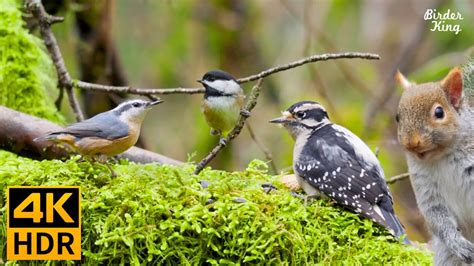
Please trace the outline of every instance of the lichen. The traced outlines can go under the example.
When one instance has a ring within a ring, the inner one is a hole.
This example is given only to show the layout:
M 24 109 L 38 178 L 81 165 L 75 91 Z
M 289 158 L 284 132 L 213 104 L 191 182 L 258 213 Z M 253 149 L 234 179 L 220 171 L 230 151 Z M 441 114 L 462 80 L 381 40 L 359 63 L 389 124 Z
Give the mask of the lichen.
M 113 167 L 119 176 L 113 178 L 105 165 L 80 162 L 78 157 L 64 162 L 56 160 L 35 161 L 0 150 L 0 190 L 5 193 L 7 186 L 15 185 L 47 186 L 60 185 L 80 185 L 82 193 L 82 247 L 84 264 L 108 264 L 148 262 L 153 265 L 162 264 L 288 264 L 358 264 L 429 265 L 431 260 L 430 252 L 401 244 L 381 228 L 369 221 L 322 200 L 312 202 L 305 206 L 303 200 L 294 196 L 277 181 L 278 177 L 268 175 L 266 165 L 259 161 L 252 161 L 245 171 L 231 173 L 207 168 L 199 176 L 193 175 L 194 165 L 188 164 L 179 167 L 154 164 L 140 165 L 123 161 Z M 5 260 L 5 194 L 0 192 L 0 214 L 3 218 L 0 227 L 1 259 Z M 266 194 L 260 185 L 270 181 L 277 189 Z M 199 184 L 201 180 L 209 181 L 209 186 L 205 188 Z
M 52 91 L 56 88 L 57 81 L 51 59 L 46 52 L 43 44 L 40 39 L 29 33 L 22 18 L 22 14 L 19 8 L 19 1 L 11 0 L 2 0 L 0 6 L 0 104 L 16 110 L 47 119 L 55 122 L 64 123 L 64 119 L 56 110 L 52 98 L 47 91 Z

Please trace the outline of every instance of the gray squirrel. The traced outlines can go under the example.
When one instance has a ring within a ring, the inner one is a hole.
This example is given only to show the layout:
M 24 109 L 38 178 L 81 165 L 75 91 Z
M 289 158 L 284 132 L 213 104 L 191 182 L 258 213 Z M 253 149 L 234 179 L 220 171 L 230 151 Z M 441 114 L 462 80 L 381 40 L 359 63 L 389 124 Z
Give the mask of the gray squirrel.
M 405 90 L 401 97 L 396 117 L 398 125 L 398 140 L 405 150 L 412 184 L 414 189 L 418 206 L 426 221 L 427 225 L 433 236 L 434 261 L 436 265 L 460 265 L 474 263 L 474 127 L 474 111 L 470 105 L 466 94 L 472 92 L 472 88 L 465 88 L 463 93 L 463 77 L 461 69 L 457 67 L 451 70 L 442 81 L 419 84 L 410 83 L 399 71 L 396 76 L 397 83 Z

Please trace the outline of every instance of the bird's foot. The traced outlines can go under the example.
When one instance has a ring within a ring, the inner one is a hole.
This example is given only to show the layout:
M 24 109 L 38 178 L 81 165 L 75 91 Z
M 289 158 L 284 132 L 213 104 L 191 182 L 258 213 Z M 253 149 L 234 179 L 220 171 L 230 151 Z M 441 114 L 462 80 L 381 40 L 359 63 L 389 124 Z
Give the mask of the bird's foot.
M 112 177 L 117 177 L 117 174 L 113 169 L 110 164 L 106 162 L 105 164 L 108 168 L 110 171 Z
M 228 142 L 226 138 L 221 137 L 219 141 L 219 144 L 225 147 L 226 146 Z
M 249 116 L 250 118 L 251 113 L 249 111 L 245 109 L 241 109 L 240 112 L 241 115 L 248 118 Z
M 221 135 L 221 131 L 219 130 L 218 130 L 211 128 L 210 133 L 212 135 L 217 136 Z
M 313 195 L 308 195 L 304 197 L 304 205 L 305 207 L 309 205 L 308 204 L 310 201 L 315 200 L 319 198 L 319 195 L 315 195 L 317 194 Z

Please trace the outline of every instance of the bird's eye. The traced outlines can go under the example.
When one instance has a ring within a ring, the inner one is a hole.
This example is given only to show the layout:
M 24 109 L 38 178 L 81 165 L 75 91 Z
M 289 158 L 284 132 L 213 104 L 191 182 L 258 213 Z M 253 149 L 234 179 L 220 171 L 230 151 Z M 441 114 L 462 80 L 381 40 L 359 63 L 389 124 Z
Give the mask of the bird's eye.
M 396 114 L 395 119 L 397 123 L 399 122 L 400 118 L 399 114 Z
M 215 80 L 215 78 L 213 77 L 208 77 L 207 80 L 211 82 Z
M 132 106 L 136 108 L 140 107 L 142 105 L 140 103 L 136 102 L 137 103 L 133 103 Z
M 437 119 L 443 119 L 445 114 L 443 108 L 441 106 L 437 106 L 439 107 L 436 107 L 434 111 L 434 115 L 436 118 Z
M 295 116 L 300 119 L 304 118 L 306 114 L 306 113 L 302 111 L 299 111 L 295 113 Z

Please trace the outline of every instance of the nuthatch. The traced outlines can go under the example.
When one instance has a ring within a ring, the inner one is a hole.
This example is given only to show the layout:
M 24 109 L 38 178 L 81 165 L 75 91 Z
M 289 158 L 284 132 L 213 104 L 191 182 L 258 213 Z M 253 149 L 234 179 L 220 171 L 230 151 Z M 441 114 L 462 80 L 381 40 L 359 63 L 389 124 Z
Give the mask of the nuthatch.
M 304 101 L 293 105 L 284 112 L 282 117 L 271 120 L 270 122 L 282 124 L 295 140 L 293 156 L 293 168 L 299 184 L 309 196 L 327 196 L 347 208 L 381 225 L 398 237 L 405 233 L 403 227 L 394 212 L 392 197 L 385 181 L 383 171 L 378 160 L 367 145 L 355 135 L 344 127 L 331 123 L 325 109 L 318 102 Z
M 67 127 L 62 131 L 56 132 L 34 139 L 34 141 L 39 141 L 48 140 L 65 144 L 82 155 L 91 156 L 97 155 L 114 156 L 124 152 L 134 145 L 135 145 L 139 137 L 141 125 L 147 113 L 151 107 L 162 102 L 161 100 L 150 102 L 138 99 L 122 103 L 115 108 L 106 112 L 101 113 L 91 118 L 71 125 Z
M 208 72 L 203 76 L 202 80 L 198 80 L 205 88 L 204 97 L 201 108 L 206 120 L 206 121 L 211 128 L 211 134 L 218 135 L 222 138 L 226 137 L 228 134 L 237 123 L 245 97 L 242 89 L 235 79 L 230 74 L 220 70 L 213 70 Z

